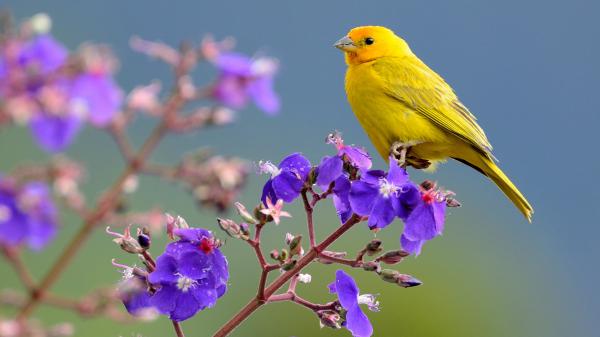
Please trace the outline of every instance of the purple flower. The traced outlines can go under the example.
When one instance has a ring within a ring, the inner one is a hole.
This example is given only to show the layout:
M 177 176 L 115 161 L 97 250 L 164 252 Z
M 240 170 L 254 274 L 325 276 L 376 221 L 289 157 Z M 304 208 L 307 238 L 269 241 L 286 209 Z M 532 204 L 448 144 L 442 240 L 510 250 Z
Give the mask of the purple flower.
M 400 240 L 401 245 L 403 249 L 412 254 L 419 255 L 422 247 L 426 240 L 430 240 L 437 236 L 442 234 L 444 228 L 446 201 L 443 193 L 433 188 L 422 192 L 421 197 L 417 205 L 412 211 L 405 221 L 405 228 Z
M 52 200 L 51 201 L 50 193 L 46 185 L 40 182 L 31 182 L 19 188 L 15 186 L 5 178 L 0 177 L 0 244 L 11 246 L 17 246 L 26 242 L 29 247 L 35 250 L 40 250 L 48 244 L 55 236 L 57 227 L 57 212 Z
M 277 68 L 277 64 L 275 60 L 266 58 L 251 59 L 246 56 L 235 53 L 223 53 L 218 56 L 215 61 L 216 66 L 220 72 L 219 78 L 213 92 L 214 97 L 226 106 L 237 109 L 244 107 L 250 98 L 261 109 L 268 114 L 273 115 L 277 113 L 280 107 L 279 99 L 273 88 L 274 78 Z
M 343 174 L 344 162 L 346 162 L 360 170 L 367 170 L 371 168 L 372 164 L 370 156 L 365 150 L 355 146 L 344 145 L 344 143 L 340 133 L 336 132 L 329 135 L 327 141 L 329 143 L 335 145 L 337 152 L 337 156 L 327 156 L 323 158 L 318 168 L 318 174 L 316 183 L 323 189 L 327 189 L 330 183 L 334 181 Z
M 103 127 L 110 123 L 115 115 L 120 109 L 123 99 L 123 95 L 120 89 L 109 75 L 101 74 L 88 74 L 79 75 L 74 81 L 71 90 L 71 104 L 83 109 L 92 125 L 99 127 Z
M 265 204 L 268 196 L 273 202 L 281 199 L 285 202 L 290 203 L 299 195 L 306 181 L 311 168 L 310 162 L 303 156 L 299 153 L 295 153 L 285 157 L 277 167 L 270 162 L 259 162 L 259 168 L 261 173 L 269 173 L 271 177 L 264 186 L 261 201 Z
M 152 296 L 148 290 L 145 279 L 141 277 L 133 275 L 129 275 L 122 283 L 118 289 L 118 293 L 126 309 L 132 316 L 141 317 L 145 317 L 149 314 L 156 314 L 156 310 L 150 302 L 151 296 Z
M 61 115 L 53 115 L 45 113 L 39 113 L 30 120 L 29 127 L 33 137 L 40 147 L 47 152 L 53 153 L 65 150 L 73 141 L 81 129 L 83 122 L 79 116 L 73 114 Z
M 175 229 L 175 234 L 182 238 L 178 241 L 168 244 L 165 253 L 158 257 L 156 270 L 149 275 L 148 281 L 158 287 L 158 291 L 150 298 L 150 302 L 160 313 L 169 315 L 170 319 L 180 321 L 190 318 L 199 311 L 214 305 L 217 299 L 225 293 L 227 287 L 226 283 L 229 277 L 226 258 L 221 254 L 214 239 L 209 231 L 197 228 Z
M 361 309 L 359 304 L 367 304 L 370 310 L 374 311 L 378 311 L 378 303 L 373 295 L 369 294 L 360 295 L 359 290 L 353 278 L 342 270 L 336 271 L 336 278 L 335 282 L 329 285 L 330 292 L 337 293 L 340 304 L 346 311 L 344 326 L 356 337 L 367 337 L 371 336 L 373 332 L 373 328 L 367 317 Z
M 25 44 L 19 55 L 19 63 L 26 68 L 34 68 L 42 74 L 47 74 L 57 69 L 63 65 L 67 59 L 68 53 L 65 47 L 54 39 L 50 34 L 43 34 L 36 36 Z
M 368 224 L 370 228 L 383 228 L 390 224 L 396 216 L 402 219 L 407 218 L 411 210 L 418 201 L 419 195 L 417 187 L 409 180 L 408 175 L 405 169 L 399 167 L 394 159 L 390 157 L 390 165 L 388 173 L 378 170 L 372 170 L 363 172 L 360 180 L 351 182 L 352 184 L 349 195 L 349 200 L 352 210 L 356 213 L 363 216 L 369 216 Z

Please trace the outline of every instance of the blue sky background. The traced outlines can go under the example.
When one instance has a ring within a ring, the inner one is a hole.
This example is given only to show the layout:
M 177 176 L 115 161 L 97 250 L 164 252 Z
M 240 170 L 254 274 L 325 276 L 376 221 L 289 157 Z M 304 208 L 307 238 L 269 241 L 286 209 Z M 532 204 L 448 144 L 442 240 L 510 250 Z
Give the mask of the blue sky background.
M 52 15 L 54 35 L 72 49 L 85 40 L 110 44 L 122 62 L 117 79 L 124 90 L 156 78 L 169 83 L 168 68 L 130 50 L 127 43 L 132 34 L 176 45 L 181 40 L 199 41 L 204 33 L 237 37 L 239 50 L 249 54 L 267 54 L 279 58 L 282 66 L 276 85 L 283 103 L 280 117 L 268 118 L 252 107 L 242 111 L 235 126 L 171 139 L 163 144 L 154 158 L 168 162 L 197 147 L 209 144 L 222 153 L 242 156 L 251 160 L 270 159 L 276 161 L 289 152 L 301 151 L 314 161 L 332 150 L 322 140 L 333 128 L 343 132 L 347 141 L 373 149 L 346 102 L 343 86 L 344 66 L 342 55 L 331 44 L 354 26 L 368 24 L 387 25 L 407 40 L 414 52 L 449 82 L 486 131 L 502 167 L 532 203 L 536 211 L 533 224 L 529 225 L 493 185 L 468 167 L 451 161 L 432 175 L 415 173 L 418 178 L 431 177 L 457 193 L 464 206 L 450 214 L 445 235 L 426 246 L 423 255 L 399 267 L 425 281 L 422 287 L 405 290 L 391 287 L 361 273 L 354 273 L 364 290 L 381 293 L 382 312 L 370 315 L 376 325 L 376 336 L 595 336 L 600 307 L 598 257 L 600 185 L 596 176 L 600 173 L 598 128 L 600 124 L 598 101 L 600 86 L 599 2 L 588 0 L 561 1 L 473 0 L 442 1 L 266 1 L 162 2 L 109 0 L 93 2 L 57 1 L 47 2 L 3 0 L 0 5 L 21 18 L 43 11 Z M 220 305 L 185 324 L 195 337 L 208 335 L 251 296 L 257 271 L 245 268 L 253 260 L 245 246 L 232 241 L 226 249 L 234 271 L 229 295 Z M 239 330 L 235 336 L 330 336 L 335 332 L 320 329 L 310 313 L 284 304 L 262 310 Z M 99 233 L 55 289 L 66 294 L 84 293 L 92 285 L 106 284 L 118 278 L 107 263 L 117 252 Z M 97 195 L 123 167 L 109 139 L 98 131 L 87 129 L 67 154 L 83 159 L 92 171 L 86 190 Z M 196 210 L 186 194 L 179 189 L 146 179 L 134 206 L 142 210 L 158 203 L 198 224 L 212 227 L 214 213 Z M 56 311 L 41 309 L 42 319 L 52 322 L 73 318 L 82 336 L 131 336 L 137 331 L 148 337 L 170 334 L 167 322 L 121 326 L 101 320 L 83 321 Z M 47 159 L 31 142 L 25 129 L 0 130 L 0 171 L 11 170 L 18 162 Z M 62 240 L 53 245 L 47 255 L 31 254 L 26 257 L 40 276 L 78 224 L 67 216 Z M 306 292 L 315 299 L 327 300 L 324 285 L 332 279 L 334 269 L 314 266 L 315 281 Z M 267 237 L 275 246 L 287 230 L 301 230 L 301 208 L 291 208 L 296 216 Z M 363 227 L 339 245 L 347 250 L 372 237 Z M 134 141 L 142 141 L 153 121 L 144 118 L 130 130 Z M 256 202 L 263 177 L 254 178 L 242 199 L 250 204 Z M 320 212 L 321 236 L 336 224 L 330 206 Z M 0 261 L 1 289 L 15 284 L 6 265 Z M 401 226 L 381 234 L 389 247 L 395 246 Z M 203 68 L 194 75 L 198 83 L 208 81 L 211 72 Z M 80 274 L 96 262 L 90 273 Z M 379 157 L 375 165 L 384 166 Z

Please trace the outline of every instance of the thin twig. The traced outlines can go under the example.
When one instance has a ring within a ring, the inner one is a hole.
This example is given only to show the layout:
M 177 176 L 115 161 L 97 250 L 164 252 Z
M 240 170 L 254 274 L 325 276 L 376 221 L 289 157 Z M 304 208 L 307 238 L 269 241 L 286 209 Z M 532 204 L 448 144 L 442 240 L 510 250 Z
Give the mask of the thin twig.
M 177 337 L 185 337 L 184 333 L 181 326 L 179 322 L 172 320 L 172 324 L 175 330 Z
M 6 246 L 2 246 L 1 249 L 3 254 L 15 270 L 16 274 L 27 289 L 28 291 L 32 291 L 35 287 L 35 282 L 29 271 L 26 266 L 23 262 L 20 255 L 19 251 L 11 247 Z

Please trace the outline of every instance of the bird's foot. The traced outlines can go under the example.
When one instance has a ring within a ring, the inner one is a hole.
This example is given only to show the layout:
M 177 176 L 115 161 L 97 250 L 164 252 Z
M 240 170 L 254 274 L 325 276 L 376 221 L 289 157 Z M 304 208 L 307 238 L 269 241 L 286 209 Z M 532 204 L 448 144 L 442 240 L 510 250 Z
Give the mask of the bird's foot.
M 410 149 L 414 146 L 420 143 L 418 142 L 401 142 L 397 141 L 392 144 L 390 149 L 390 153 L 397 161 L 399 166 L 405 168 L 408 166 L 412 166 L 417 169 L 423 169 L 428 168 L 431 164 L 431 162 L 425 159 L 419 158 L 413 155 L 410 155 Z

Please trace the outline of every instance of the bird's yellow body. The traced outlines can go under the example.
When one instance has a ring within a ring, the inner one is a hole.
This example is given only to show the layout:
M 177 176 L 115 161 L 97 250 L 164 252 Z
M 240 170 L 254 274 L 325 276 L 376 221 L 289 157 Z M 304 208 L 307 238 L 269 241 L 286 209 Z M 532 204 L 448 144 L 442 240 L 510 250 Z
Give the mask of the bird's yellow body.
M 336 46 L 345 51 L 348 67 L 346 75 L 345 86 L 349 102 L 357 118 L 383 159 L 388 159 L 392 143 L 399 142 L 410 146 L 410 156 L 434 162 L 454 158 L 476 169 L 493 180 L 525 216 L 530 221 L 533 210 L 531 206 L 515 186 L 497 166 L 491 153 L 492 148 L 483 131 L 477 123 L 476 119 L 458 99 L 450 86 L 438 75 L 413 54 L 405 41 L 386 28 L 375 26 L 353 28 L 347 36 L 340 40 Z

